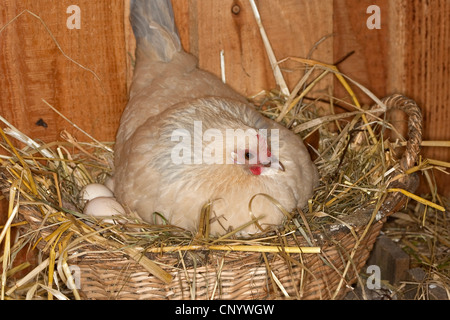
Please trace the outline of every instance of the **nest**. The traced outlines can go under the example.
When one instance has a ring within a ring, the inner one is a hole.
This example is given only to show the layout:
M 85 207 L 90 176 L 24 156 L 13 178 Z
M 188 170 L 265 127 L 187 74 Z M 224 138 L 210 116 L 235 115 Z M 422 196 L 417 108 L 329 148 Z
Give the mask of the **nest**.
M 8 270 L 17 253 L 28 244 L 38 249 L 40 260 L 36 267 L 24 277 L 14 282 L 13 275 L 28 265 L 21 265 L 3 272 L 2 295 L 12 299 L 159 299 L 265 299 L 284 298 L 307 299 L 340 299 L 358 279 L 358 274 L 366 261 L 386 218 L 403 206 L 417 186 L 417 177 L 412 168 L 418 158 L 421 139 L 421 112 L 414 101 L 399 95 L 377 100 L 376 108 L 363 110 L 350 90 L 353 110 L 347 113 L 321 116 L 317 100 L 308 103 L 304 101 L 309 89 L 302 90 L 298 87 L 289 97 L 270 92 L 253 100 L 262 114 L 279 121 L 303 137 L 316 132 L 320 132 L 320 143 L 316 153 L 321 182 L 307 206 L 286 214 L 289 218 L 281 231 L 260 234 L 251 238 L 237 238 L 235 230 L 221 237 L 212 237 L 206 232 L 208 223 L 208 204 L 199 215 L 203 227 L 195 234 L 168 224 L 156 225 L 144 222 L 133 211 L 110 224 L 99 218 L 84 215 L 79 198 L 82 187 L 93 182 L 103 183 L 112 172 L 113 146 L 98 142 L 81 143 L 64 131 L 64 142 L 42 143 L 34 141 L 11 126 L 0 132 L 3 138 L 2 146 L 10 155 L 2 157 L 0 169 L 2 193 L 10 200 L 8 221 L 1 231 L 0 241 L 5 241 L 5 251 L 2 258 L 3 270 Z M 391 141 L 385 137 L 388 130 L 395 130 L 381 115 L 391 109 L 400 109 L 409 116 L 408 140 L 402 155 L 395 157 L 402 140 Z M 10 229 L 20 225 L 21 235 L 12 246 L 10 237 Z M 324 71 L 335 73 L 346 88 L 351 90 L 335 68 L 322 66 Z M 25 144 L 21 150 L 11 142 L 11 136 Z

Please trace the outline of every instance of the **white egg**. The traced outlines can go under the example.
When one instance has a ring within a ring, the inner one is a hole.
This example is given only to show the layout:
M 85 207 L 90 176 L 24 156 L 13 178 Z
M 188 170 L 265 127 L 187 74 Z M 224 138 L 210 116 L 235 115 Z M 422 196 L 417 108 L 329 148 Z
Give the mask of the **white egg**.
M 114 198 L 110 197 L 98 197 L 89 201 L 86 205 L 84 209 L 84 214 L 96 217 L 107 217 L 111 216 L 122 215 L 122 216 L 126 214 L 124 209 L 121 204 L 117 202 Z M 103 219 L 104 222 L 113 224 L 115 222 L 111 219 Z M 115 219 L 119 222 L 125 222 L 125 221 Z
M 89 201 L 95 198 L 100 197 L 114 197 L 114 195 L 112 191 L 104 185 L 96 183 L 91 184 L 87 185 L 81 190 L 80 195 L 80 199 L 82 202 Z

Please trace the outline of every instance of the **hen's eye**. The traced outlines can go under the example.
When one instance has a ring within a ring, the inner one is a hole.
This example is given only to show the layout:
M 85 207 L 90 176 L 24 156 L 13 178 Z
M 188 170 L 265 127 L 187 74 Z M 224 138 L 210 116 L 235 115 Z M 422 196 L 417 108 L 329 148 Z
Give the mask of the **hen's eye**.
M 253 158 L 253 154 L 248 151 L 246 151 L 244 155 L 246 160 L 251 160 Z

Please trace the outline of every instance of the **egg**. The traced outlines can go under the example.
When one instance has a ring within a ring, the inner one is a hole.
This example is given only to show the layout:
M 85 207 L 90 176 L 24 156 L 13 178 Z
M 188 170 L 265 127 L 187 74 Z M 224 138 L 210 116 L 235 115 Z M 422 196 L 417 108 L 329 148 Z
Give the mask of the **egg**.
M 121 215 L 123 216 L 126 214 L 124 209 L 120 203 L 115 200 L 115 198 L 109 197 L 96 197 L 87 203 L 84 209 L 84 214 L 96 217 L 105 217 Z M 104 219 L 103 222 L 114 224 L 114 220 L 112 219 Z M 115 219 L 115 220 L 119 222 L 126 223 L 123 220 Z
M 94 184 L 89 184 L 87 185 L 81 190 L 80 195 L 80 201 L 84 203 L 84 202 L 89 201 L 95 198 L 102 197 L 114 197 L 114 195 L 112 191 L 104 185 L 102 184 L 96 183 L 92 183 Z

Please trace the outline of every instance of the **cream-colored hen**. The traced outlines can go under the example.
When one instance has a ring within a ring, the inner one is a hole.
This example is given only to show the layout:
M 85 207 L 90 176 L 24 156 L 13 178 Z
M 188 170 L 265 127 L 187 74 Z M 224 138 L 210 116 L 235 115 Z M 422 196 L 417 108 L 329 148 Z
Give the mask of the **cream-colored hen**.
M 249 222 L 253 218 L 249 213 L 249 202 L 256 194 L 266 194 L 280 202 L 283 207 L 288 210 L 304 206 L 312 194 L 318 179 L 317 171 L 301 139 L 285 128 L 259 114 L 244 98 L 211 74 L 197 68 L 195 58 L 182 50 L 175 26 L 170 0 L 159 0 L 145 1 L 131 1 L 131 21 L 137 42 L 135 71 L 128 105 L 123 114 L 116 141 L 115 158 L 115 195 L 121 202 L 137 212 L 143 219 L 152 223 L 155 211 L 162 214 L 173 224 L 193 231 L 197 230 L 201 208 L 212 200 L 211 234 L 220 234 Z M 285 216 L 267 197 L 259 195 L 254 198 L 252 205 L 253 217 L 260 217 L 259 224 L 264 228 L 281 225 Z M 258 227 L 254 223 L 245 229 L 245 234 L 259 232 Z

